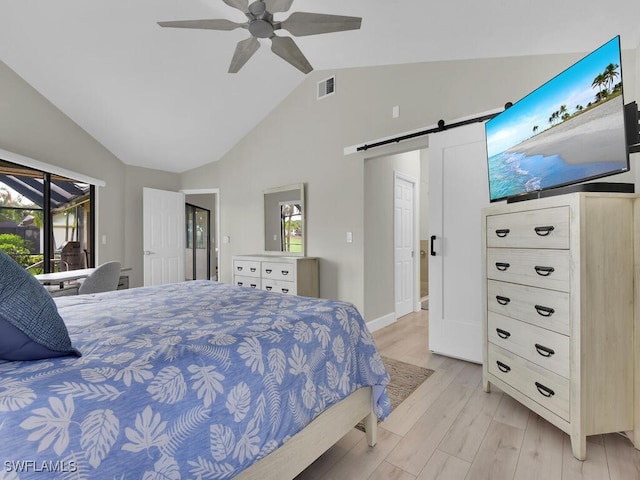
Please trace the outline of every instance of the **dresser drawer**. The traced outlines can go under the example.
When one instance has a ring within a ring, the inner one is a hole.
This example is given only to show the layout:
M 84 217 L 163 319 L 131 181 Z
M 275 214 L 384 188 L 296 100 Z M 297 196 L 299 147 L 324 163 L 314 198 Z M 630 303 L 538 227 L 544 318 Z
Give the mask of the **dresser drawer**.
M 262 287 L 262 283 L 260 278 L 238 275 L 234 275 L 234 284 L 241 286 L 254 288 L 261 289 Z
M 247 260 L 233 260 L 233 274 L 238 275 L 249 277 L 261 277 L 261 262 L 257 261 Z
M 488 359 L 488 372 L 498 378 L 542 406 L 569 422 L 570 414 L 570 383 L 569 379 L 557 375 L 493 344 L 489 344 L 487 353 Z
M 569 206 L 557 207 L 496 215 L 486 216 L 487 242 L 487 247 L 569 249 Z
M 279 280 L 268 279 L 264 279 L 263 282 L 262 289 L 265 290 L 280 293 L 293 295 L 297 295 L 296 283 L 294 282 Z
M 568 250 L 538 250 L 490 248 L 487 252 L 487 277 L 490 279 L 551 289 L 560 291 L 569 292 L 569 283 L 571 258 Z
M 569 293 L 492 280 L 487 281 L 487 302 L 488 310 L 505 316 L 515 318 L 569 336 L 570 302 Z
M 292 282 L 296 280 L 296 265 L 291 263 L 275 262 L 262 262 L 262 278 L 268 279 L 292 281 Z
M 517 320 L 497 314 L 493 312 L 488 313 L 488 341 L 520 356 L 565 378 L 570 378 L 570 366 L 569 361 L 570 345 L 568 336 L 557 333 Z

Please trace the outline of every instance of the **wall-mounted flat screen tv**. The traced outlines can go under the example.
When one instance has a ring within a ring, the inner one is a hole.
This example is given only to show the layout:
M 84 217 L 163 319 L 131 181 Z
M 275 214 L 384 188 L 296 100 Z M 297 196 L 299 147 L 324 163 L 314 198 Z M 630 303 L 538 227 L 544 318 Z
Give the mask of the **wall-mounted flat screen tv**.
M 626 138 L 621 61 L 620 38 L 617 36 L 490 120 L 485 123 L 487 149 L 490 201 L 510 199 L 530 193 L 578 183 L 623 172 L 629 170 L 629 156 Z

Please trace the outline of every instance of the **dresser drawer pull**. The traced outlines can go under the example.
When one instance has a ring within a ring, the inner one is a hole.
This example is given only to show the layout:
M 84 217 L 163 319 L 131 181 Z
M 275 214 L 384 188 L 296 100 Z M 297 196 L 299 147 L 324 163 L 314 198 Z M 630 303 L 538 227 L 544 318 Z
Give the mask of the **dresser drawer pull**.
M 238 271 L 242 271 L 243 269 L 243 267 L 242 266 L 238 266 L 237 269 Z
M 496 235 L 500 238 L 504 238 L 510 233 L 510 229 L 497 229 L 495 232 Z
M 549 317 L 556 312 L 553 308 L 552 308 L 539 305 L 535 305 L 534 307 L 539 315 L 540 315 L 544 317 Z
M 250 268 L 251 273 L 252 272 L 256 272 L 257 269 L 255 267 L 251 267 L 253 268 Z
M 501 305 L 507 305 L 509 302 L 510 304 L 510 299 L 511 298 L 498 295 L 496 297 L 497 302 Z
M 550 357 L 555 354 L 554 350 L 536 343 L 535 346 L 536 349 L 539 354 L 544 357 Z
M 496 361 L 497 366 L 499 370 L 505 373 L 507 373 L 512 369 L 509 366 L 499 361 Z
M 550 275 L 555 271 L 554 267 L 540 266 L 535 266 L 534 268 L 537 274 L 545 277 Z
M 545 386 L 538 382 L 535 382 L 535 385 L 540 393 L 544 396 L 548 398 L 549 398 L 556 394 L 553 390 Z
M 267 274 L 271 274 L 272 273 L 272 269 L 265 269 L 265 271 Z
M 250 284 L 251 289 L 252 288 L 256 288 L 257 286 L 257 284 L 252 284 L 254 283 Z
M 287 288 L 282 288 L 282 293 L 286 293 L 285 294 L 289 292 L 289 289 Z
M 539 236 L 547 236 L 554 230 L 554 226 L 542 226 L 538 227 L 534 228 L 535 233 Z
M 499 337 L 503 339 L 507 339 L 511 336 L 510 332 L 503 330 L 499 328 L 496 328 L 496 331 Z
M 510 266 L 510 264 L 509 263 L 501 262 L 496 262 L 495 264 L 496 268 L 500 271 L 506 271 Z
M 273 287 L 271 286 L 267 286 L 264 288 L 268 291 L 271 291 Z
M 243 286 L 243 282 L 239 281 L 237 283 L 238 286 Z
M 281 270 L 282 275 L 286 276 L 287 275 L 289 274 L 289 271 L 287 270 Z

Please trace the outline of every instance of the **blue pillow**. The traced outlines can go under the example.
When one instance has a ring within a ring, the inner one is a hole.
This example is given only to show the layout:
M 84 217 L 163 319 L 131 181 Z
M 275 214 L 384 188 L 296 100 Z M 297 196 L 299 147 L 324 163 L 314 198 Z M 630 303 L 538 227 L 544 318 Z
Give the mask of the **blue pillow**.
M 81 356 L 80 352 L 73 348 L 67 329 L 57 310 L 56 304 L 43 286 L 29 273 L 4 252 L 0 251 L 0 359 L 9 360 L 33 360 L 71 355 Z

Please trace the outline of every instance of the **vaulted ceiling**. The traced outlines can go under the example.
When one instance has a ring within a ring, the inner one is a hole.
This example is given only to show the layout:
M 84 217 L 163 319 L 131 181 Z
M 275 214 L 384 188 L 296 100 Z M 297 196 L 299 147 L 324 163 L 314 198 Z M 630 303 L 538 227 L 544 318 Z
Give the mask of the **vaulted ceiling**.
M 0 0 L 0 59 L 126 164 L 179 172 L 220 159 L 300 83 L 306 76 L 271 52 L 268 39 L 238 74 L 227 72 L 237 42 L 248 37 L 247 30 L 221 31 L 161 28 L 157 21 L 223 18 L 242 23 L 247 20 L 243 13 L 218 0 Z M 499 0 L 434 2 L 422 0 L 295 0 L 289 12 L 274 14 L 279 21 L 298 11 L 363 17 L 361 30 L 295 38 L 297 44 L 317 71 L 404 63 L 560 53 L 588 52 L 620 34 L 623 49 L 636 49 L 640 42 L 640 2 L 636 0 L 536 0 Z

